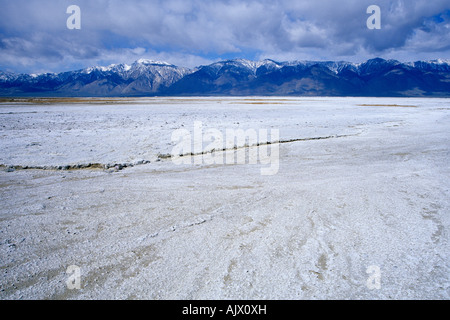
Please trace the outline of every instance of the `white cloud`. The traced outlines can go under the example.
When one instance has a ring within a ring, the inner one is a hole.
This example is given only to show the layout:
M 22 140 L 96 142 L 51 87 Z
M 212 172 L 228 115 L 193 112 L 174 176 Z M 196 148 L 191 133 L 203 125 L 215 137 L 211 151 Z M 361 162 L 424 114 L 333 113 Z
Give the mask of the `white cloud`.
M 152 1 L 136 0 L 125 1 L 102 0 L 95 1 L 81 0 L 76 1 L 81 8 L 82 30 L 66 30 L 66 8 L 74 1 L 64 0 L 24 0 L 8 1 L 0 0 L 2 7 L 0 14 L 0 69 L 34 70 L 46 68 L 57 71 L 75 66 L 97 64 L 103 62 L 129 62 L 142 56 L 191 67 L 195 64 L 204 64 L 223 56 L 232 56 L 255 59 L 262 57 L 283 60 L 308 59 L 313 60 L 361 60 L 375 56 L 398 56 L 403 60 L 414 60 L 418 57 L 449 57 L 449 9 L 448 0 L 427 1 L 377 0 L 382 12 L 382 30 L 368 30 L 366 26 L 366 8 L 373 4 L 373 0 L 319 0 L 315 1 L 217 0 L 156 0 Z M 438 21 L 432 17 L 445 15 Z

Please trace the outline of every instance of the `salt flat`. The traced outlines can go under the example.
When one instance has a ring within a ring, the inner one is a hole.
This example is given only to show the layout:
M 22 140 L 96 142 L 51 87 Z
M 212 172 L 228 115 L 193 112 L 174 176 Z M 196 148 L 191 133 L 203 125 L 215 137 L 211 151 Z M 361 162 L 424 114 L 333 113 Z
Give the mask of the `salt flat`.
M 156 97 L 110 101 L 4 101 L 0 106 L 0 299 L 450 299 L 449 193 L 450 100 L 417 98 L 328 98 L 254 97 L 160 98 Z M 201 122 L 204 129 L 279 129 L 279 170 L 273 175 L 261 175 L 262 164 L 207 164 L 200 162 L 176 165 L 169 156 L 174 146 L 171 135 L 182 128 L 192 132 L 195 122 Z M 65 272 L 69 266 L 77 266 L 81 272 L 79 279 L 80 288 L 71 289 L 67 282 L 72 276 Z M 123 170 L 114 169 L 115 164 L 129 164 Z

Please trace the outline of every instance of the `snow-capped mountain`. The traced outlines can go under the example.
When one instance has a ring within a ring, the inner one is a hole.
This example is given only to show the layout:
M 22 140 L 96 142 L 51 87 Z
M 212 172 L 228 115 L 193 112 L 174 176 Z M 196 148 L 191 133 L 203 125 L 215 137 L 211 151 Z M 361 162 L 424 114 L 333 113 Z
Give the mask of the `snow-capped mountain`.
M 411 63 L 411 66 L 418 69 L 430 71 L 445 71 L 449 72 L 450 70 L 450 60 L 438 59 L 437 60 L 423 61 L 418 61 Z
M 75 71 L 34 75 L 0 72 L 0 96 L 140 96 L 163 95 L 308 95 L 333 96 L 450 96 L 450 60 L 419 61 L 404 63 L 394 60 L 375 58 L 362 63 L 354 63 L 342 61 L 293 61 L 279 62 L 268 59 L 257 61 L 238 59 L 221 61 L 191 69 L 176 66 L 166 62 L 140 59 L 131 64 L 115 64 L 108 66 L 97 66 Z
M 187 75 L 168 88 L 166 94 L 205 95 L 308 95 L 331 96 L 450 96 L 450 72 L 448 63 L 441 61 L 433 61 L 417 63 L 413 65 L 405 64 L 395 60 L 387 60 L 376 58 L 359 64 L 342 61 L 302 61 L 278 62 L 271 60 L 265 60 L 258 62 L 253 62 L 245 60 L 227 60 L 200 67 L 197 71 Z
M 13 81 L 19 76 L 13 73 L 0 71 L 0 83 L 3 82 L 8 82 Z
M 91 67 L 84 69 L 56 74 L 49 73 L 38 75 L 17 75 L 0 72 L 0 95 L 4 96 L 9 95 L 22 95 L 89 96 L 131 96 L 152 94 L 158 92 L 162 89 L 169 86 L 180 79 L 191 71 L 186 68 L 181 68 L 165 62 L 154 61 L 145 59 L 141 59 L 134 62 L 131 66 L 126 64 L 114 64 L 106 67 L 100 66 Z

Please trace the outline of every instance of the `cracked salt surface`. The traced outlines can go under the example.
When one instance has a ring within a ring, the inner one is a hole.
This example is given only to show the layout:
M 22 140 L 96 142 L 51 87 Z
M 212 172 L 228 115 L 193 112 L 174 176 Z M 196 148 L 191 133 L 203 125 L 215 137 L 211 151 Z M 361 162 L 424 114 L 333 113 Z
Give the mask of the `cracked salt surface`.
M 147 103 L 120 105 L 0 105 L 0 163 L 5 166 L 0 172 L 0 299 L 392 299 L 448 299 L 450 295 L 449 229 L 449 99 L 345 98 L 289 98 L 258 98 L 274 104 L 248 104 L 250 98 L 149 98 Z M 280 144 L 280 166 L 277 175 L 261 176 L 259 164 L 219 165 L 193 164 L 176 165 L 168 158 L 157 162 L 158 154 L 170 153 L 172 131 L 181 128 L 192 130 L 193 121 L 202 121 L 203 126 L 223 130 L 227 128 L 279 128 L 281 140 L 299 140 Z M 90 163 L 108 164 L 133 163 L 143 159 L 151 162 L 114 171 L 101 168 L 74 170 L 14 170 L 14 166 L 73 166 Z M 66 270 L 72 264 L 81 269 L 80 289 L 68 290 Z M 379 290 L 367 287 L 369 266 L 378 266 L 381 272 Z M 331 139 L 307 140 L 315 137 L 336 137 Z

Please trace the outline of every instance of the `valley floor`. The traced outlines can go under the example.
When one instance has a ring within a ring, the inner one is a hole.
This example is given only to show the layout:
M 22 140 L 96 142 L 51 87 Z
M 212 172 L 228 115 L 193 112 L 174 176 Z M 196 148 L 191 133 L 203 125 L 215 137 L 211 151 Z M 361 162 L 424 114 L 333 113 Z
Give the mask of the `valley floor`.
M 417 98 L 339 98 L 194 97 L 190 98 L 144 98 L 97 103 L 93 101 L 13 102 L 3 101 L 0 106 L 0 299 L 450 299 L 450 293 L 450 154 L 450 100 Z M 195 122 L 202 124 L 205 133 L 209 128 L 225 133 L 227 129 L 280 130 L 278 170 L 271 175 L 261 175 L 265 163 L 206 163 L 197 155 L 188 158 L 193 163 L 177 164 L 168 156 L 174 146 L 171 136 L 178 129 L 194 130 Z

